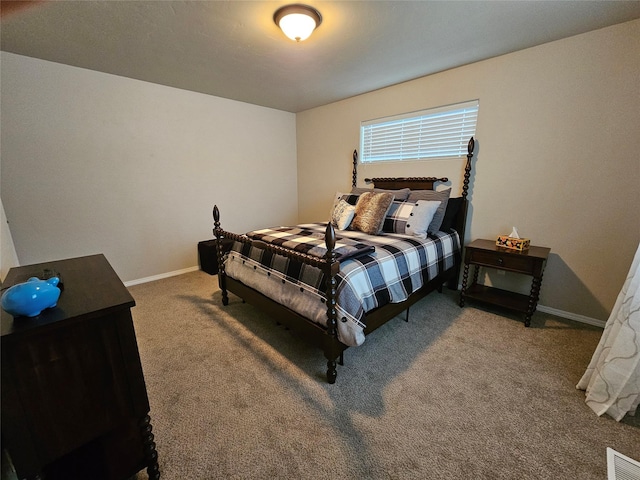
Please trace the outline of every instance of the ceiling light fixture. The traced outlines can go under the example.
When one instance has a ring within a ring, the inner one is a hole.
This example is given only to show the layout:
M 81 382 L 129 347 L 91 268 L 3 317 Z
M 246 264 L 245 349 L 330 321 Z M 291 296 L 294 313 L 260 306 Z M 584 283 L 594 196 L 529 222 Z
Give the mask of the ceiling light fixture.
M 274 21 L 282 30 L 286 36 L 297 42 L 307 39 L 311 34 L 322 22 L 322 18 L 319 12 L 312 7 L 301 4 L 291 4 L 279 8 L 274 14 Z

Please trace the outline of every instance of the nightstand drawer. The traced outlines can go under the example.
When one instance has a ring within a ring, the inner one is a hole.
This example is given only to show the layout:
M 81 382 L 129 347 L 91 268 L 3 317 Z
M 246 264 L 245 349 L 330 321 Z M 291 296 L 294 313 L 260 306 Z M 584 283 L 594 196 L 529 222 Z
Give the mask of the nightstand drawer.
M 501 269 L 530 274 L 534 273 L 536 262 L 525 255 L 519 254 L 473 250 L 470 249 L 470 262 L 476 264 L 484 265 Z

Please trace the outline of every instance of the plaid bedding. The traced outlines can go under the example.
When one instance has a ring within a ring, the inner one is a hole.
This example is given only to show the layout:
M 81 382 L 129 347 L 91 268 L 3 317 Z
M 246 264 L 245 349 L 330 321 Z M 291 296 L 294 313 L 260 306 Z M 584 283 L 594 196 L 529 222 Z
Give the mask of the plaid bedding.
M 350 346 L 359 345 L 364 342 L 365 313 L 388 303 L 397 303 L 405 300 L 427 282 L 454 265 L 454 260 L 460 249 L 460 243 L 457 233 L 436 232 L 425 239 L 399 234 L 383 234 L 372 236 L 356 231 L 341 231 L 340 235 L 359 243 L 375 247 L 373 251 L 342 261 L 337 278 L 337 292 L 338 334 L 340 341 Z M 325 279 L 320 269 L 294 261 L 268 251 L 236 241 L 225 262 L 225 271 L 227 275 L 240 281 L 311 320 L 326 326 Z M 299 228 L 324 235 L 326 223 L 298 225 Z
M 247 234 L 249 238 L 255 239 L 294 250 L 303 253 L 321 258 L 325 257 L 327 250 L 325 243 L 325 234 L 312 229 L 296 226 L 298 227 L 281 227 L 265 229 L 254 231 Z M 336 254 L 336 260 L 340 262 L 345 260 L 374 250 L 374 246 L 337 235 L 334 250 Z

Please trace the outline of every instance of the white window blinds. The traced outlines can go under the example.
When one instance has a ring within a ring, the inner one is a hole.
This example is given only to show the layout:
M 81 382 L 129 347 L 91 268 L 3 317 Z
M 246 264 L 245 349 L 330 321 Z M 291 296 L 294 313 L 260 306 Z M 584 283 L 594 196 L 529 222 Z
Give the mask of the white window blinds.
M 361 122 L 361 162 L 366 163 L 370 162 L 412 160 L 435 158 L 460 157 L 466 155 L 468 141 L 475 133 L 479 104 L 478 100 L 466 102 L 405 114 Z

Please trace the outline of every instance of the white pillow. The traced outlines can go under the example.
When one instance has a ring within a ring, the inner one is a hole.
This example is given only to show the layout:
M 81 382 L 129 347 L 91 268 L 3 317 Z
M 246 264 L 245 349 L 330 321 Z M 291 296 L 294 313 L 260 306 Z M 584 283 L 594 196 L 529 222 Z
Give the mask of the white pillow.
M 330 213 L 330 217 L 331 217 L 335 208 L 338 204 L 342 198 L 343 196 L 347 196 L 351 194 L 347 193 L 343 192 L 337 191 L 333 199 L 332 207 L 331 208 Z
M 354 218 L 355 212 L 355 206 L 351 205 L 346 201 L 341 199 L 334 208 L 331 215 L 331 223 L 339 230 L 346 230 L 349 226 Z
M 441 202 L 439 201 L 418 200 L 410 215 L 405 228 L 405 234 L 412 235 L 421 238 L 427 238 L 427 230 Z

